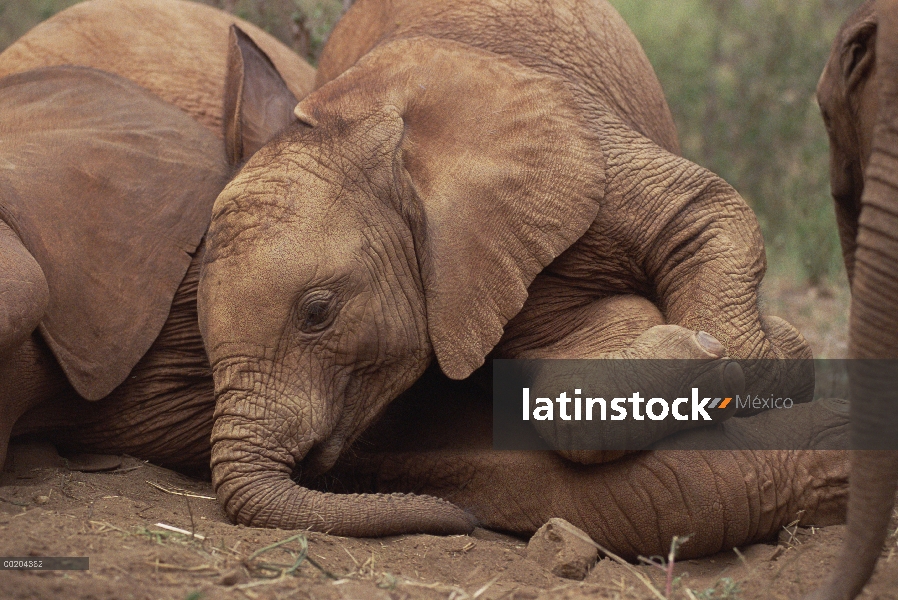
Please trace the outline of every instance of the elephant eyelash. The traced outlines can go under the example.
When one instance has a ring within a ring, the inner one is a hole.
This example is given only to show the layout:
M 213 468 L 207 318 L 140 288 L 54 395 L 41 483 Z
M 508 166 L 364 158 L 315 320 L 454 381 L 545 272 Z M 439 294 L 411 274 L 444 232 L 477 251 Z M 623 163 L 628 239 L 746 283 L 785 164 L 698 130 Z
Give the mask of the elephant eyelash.
M 336 313 L 336 296 L 333 292 L 318 290 L 306 295 L 299 304 L 296 315 L 300 330 L 306 333 L 317 333 L 329 327 Z

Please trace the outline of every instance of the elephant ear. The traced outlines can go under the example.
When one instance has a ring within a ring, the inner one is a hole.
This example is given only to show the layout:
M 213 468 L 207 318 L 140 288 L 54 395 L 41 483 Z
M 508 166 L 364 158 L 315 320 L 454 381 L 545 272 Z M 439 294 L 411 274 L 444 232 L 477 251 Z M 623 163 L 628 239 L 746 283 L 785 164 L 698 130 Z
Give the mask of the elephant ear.
M 463 379 L 480 366 L 501 337 L 506 323 L 522 309 L 532 279 L 587 230 L 595 220 L 604 191 L 604 162 L 597 137 L 590 132 L 564 82 L 524 66 L 512 59 L 455 42 L 419 37 L 390 42 L 374 49 L 354 66 L 297 107 L 299 119 L 313 125 L 330 108 L 345 118 L 353 112 L 370 113 L 373 106 L 357 106 L 359 97 L 373 99 L 375 105 L 398 111 L 399 144 L 393 164 L 401 211 L 411 220 L 426 301 L 429 336 L 442 371 L 451 378 Z
M 11 76 L 0 81 L 0 217 L 12 227 L 44 272 L 50 292 L 49 306 L 38 328 L 76 391 L 89 400 L 101 399 L 121 383 L 157 337 L 170 312 L 171 303 L 210 221 L 212 204 L 225 183 L 229 170 L 221 141 L 185 113 L 125 79 L 93 69 L 78 67 L 51 67 Z
M 839 62 L 845 95 L 850 96 L 861 82 L 865 81 L 876 62 L 876 52 L 877 16 L 875 12 L 873 2 L 867 2 L 855 11 L 841 29 L 835 42 L 839 48 Z
M 229 46 L 224 98 L 224 135 L 228 159 L 233 166 L 245 161 L 282 129 L 294 121 L 293 113 L 297 100 L 270 59 L 241 28 L 232 24 L 229 33 Z

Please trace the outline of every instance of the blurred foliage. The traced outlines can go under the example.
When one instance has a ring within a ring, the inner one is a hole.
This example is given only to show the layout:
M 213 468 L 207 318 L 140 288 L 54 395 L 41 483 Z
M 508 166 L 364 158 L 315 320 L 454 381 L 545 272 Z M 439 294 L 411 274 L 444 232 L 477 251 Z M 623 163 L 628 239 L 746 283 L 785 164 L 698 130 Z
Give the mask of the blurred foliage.
M 343 12 L 351 3 L 344 0 L 198 0 L 204 3 L 221 8 L 257 25 L 277 38 L 314 64 L 331 30 Z
M 677 123 L 685 156 L 721 175 L 746 197 L 759 216 L 772 267 L 815 284 L 838 275 L 842 269 L 828 181 L 827 140 L 813 93 L 837 29 L 861 0 L 610 0 L 632 27 L 658 73 Z M 314 63 L 329 32 L 341 13 L 351 4 L 351 0 L 201 0 L 259 25 Z M 5 47 L 30 27 L 75 2 L 71 0 L 0 0 L 0 48 Z
M 816 84 L 839 26 L 862 1 L 856 0 L 654 0 L 611 0 L 639 38 L 663 85 L 680 134 L 684 156 L 722 176 L 744 196 L 759 216 L 771 267 L 815 283 L 840 275 L 842 266 L 828 179 L 828 143 L 815 98 Z
M 78 2 L 80 0 L 0 0 L 0 50 L 4 49 L 32 27 L 56 13 Z
M 352 5 L 350 0 L 199 0 L 200 2 L 221 8 L 257 25 L 270 33 L 314 63 L 330 31 L 345 9 Z M 81 0 L 0 0 L 0 50 L 8 46 L 35 25 Z

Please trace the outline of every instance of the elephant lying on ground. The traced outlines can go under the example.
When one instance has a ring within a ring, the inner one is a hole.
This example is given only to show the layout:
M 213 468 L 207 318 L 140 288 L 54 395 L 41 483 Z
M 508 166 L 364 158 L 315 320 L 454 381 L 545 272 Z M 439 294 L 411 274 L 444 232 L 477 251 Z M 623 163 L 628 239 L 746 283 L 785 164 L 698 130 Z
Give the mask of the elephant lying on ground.
M 871 0 L 863 4 L 842 26 L 818 86 L 818 98 L 830 138 L 831 182 L 844 258 L 851 286 L 852 300 L 849 333 L 849 357 L 853 359 L 898 359 L 898 161 L 898 0 Z M 898 395 L 894 380 L 895 362 L 889 361 L 890 374 L 870 373 L 869 368 L 877 363 L 861 362 L 851 381 L 851 436 L 858 449 L 851 456 L 851 480 L 847 533 L 839 561 L 828 585 L 812 597 L 839 600 L 857 597 L 871 575 L 884 544 L 898 483 L 898 453 L 893 442 L 898 436 L 895 417 Z M 870 450 L 869 441 L 886 440 L 885 444 L 874 444 Z
M 53 176 L 67 202 L 63 212 L 48 211 L 52 193 L 8 170 L 2 171 L 4 191 L 0 196 L 0 228 L 3 232 L 3 273 L 28 273 L 21 281 L 6 277 L 0 283 L 0 461 L 2 463 L 12 426 L 23 413 L 58 388 L 47 383 L 50 372 L 69 382 L 81 396 L 91 400 L 130 393 L 119 389 L 125 381 L 151 399 L 159 382 L 140 387 L 132 371 L 145 364 L 164 365 L 172 356 L 154 349 L 178 343 L 181 322 L 168 316 L 173 298 L 191 309 L 186 322 L 195 323 L 195 286 L 200 257 L 196 250 L 209 222 L 211 203 L 231 172 L 222 157 L 237 165 L 291 120 L 296 100 L 311 89 L 315 72 L 308 64 L 265 32 L 222 11 L 181 0 L 96 0 L 79 4 L 43 22 L 0 54 L 0 76 L 58 65 L 93 67 L 131 80 L 182 116 L 184 150 L 166 148 L 181 138 L 151 120 L 169 113 L 143 98 L 146 114 L 124 119 L 118 128 L 109 121 L 119 116 L 92 87 L 95 113 L 83 110 L 71 116 L 83 120 L 65 135 L 63 125 L 75 96 L 49 96 L 62 102 L 43 118 L 11 103 L 5 106 L 0 127 L 6 164 L 15 165 L 19 160 L 46 162 L 53 152 L 23 154 L 23 136 L 32 135 L 17 128 L 17 119 L 26 119 L 35 132 L 73 150 L 61 164 L 69 168 Z M 21 210 L 23 198 L 47 211 L 48 224 L 30 223 L 32 235 L 40 237 L 39 228 L 71 228 L 66 237 L 25 241 L 9 205 L 12 190 L 27 187 L 16 198 Z M 141 139 L 120 156 L 102 139 L 94 140 L 92 135 L 128 136 L 130 131 Z M 199 358 L 187 379 L 210 376 L 200 341 L 189 350 Z M 90 206 L 95 216 L 103 214 L 102 206 L 114 212 L 104 218 L 123 227 L 84 223 L 80 212 Z M 135 216 L 157 204 L 173 211 L 141 224 Z M 174 228 L 167 250 L 153 237 L 165 221 Z M 125 194 L 134 194 L 134 214 L 117 207 Z M 109 185 L 86 186 L 73 176 L 109 181 Z M 287 75 L 284 79 L 264 75 L 277 64 Z M 63 265 L 34 264 L 33 258 L 55 263 L 51 255 L 68 261 Z M 252 46 L 251 62 L 243 62 L 240 46 Z M 229 32 L 236 21 L 254 36 Z M 103 160 L 81 155 L 94 146 Z M 36 255 L 38 242 L 56 254 Z M 38 113 L 45 109 L 37 98 L 28 105 Z M 230 130 L 231 146 L 223 146 L 224 129 Z M 281 103 L 256 101 L 271 96 Z M 256 49 L 255 39 L 269 54 Z
M 474 523 L 527 534 L 553 516 L 562 516 L 583 526 L 600 543 L 627 556 L 665 551 L 671 534 L 697 533 L 683 555 L 700 555 L 767 537 L 804 509 L 803 522 L 821 525 L 840 520 L 844 493 L 844 461 L 840 454 L 800 452 L 694 454 L 674 451 L 689 435 L 731 440 L 733 444 L 763 423 L 765 415 L 730 421 L 714 431 L 693 431 L 663 442 L 670 451 L 640 454 L 606 465 L 574 466 L 553 455 L 490 452 L 482 400 L 469 408 L 465 404 L 434 424 L 435 413 L 388 415 L 349 453 L 319 479 L 311 472 L 297 472 L 305 484 L 364 492 L 428 492 L 457 502 L 457 506 L 422 496 L 310 494 L 312 504 L 290 506 L 297 496 L 285 495 L 286 505 L 263 505 L 259 513 L 248 507 L 236 516 L 260 524 L 310 527 L 340 533 L 369 535 L 414 531 L 467 531 Z M 213 416 L 214 392 L 194 310 L 201 252 L 189 257 L 192 238 L 176 252 L 154 252 L 154 258 L 176 257 L 187 273 L 182 281 L 175 279 L 167 319 L 150 347 L 120 385 L 96 403 L 78 399 L 78 386 L 46 339 L 47 320 L 29 313 L 32 322 L 42 321 L 36 334 L 24 327 L 4 329 L 0 408 L 6 411 L 17 402 L 43 402 L 18 420 L 16 434 L 52 431 L 55 440 L 85 450 L 128 453 L 180 466 L 199 466 L 209 461 L 209 434 L 215 419 L 219 444 L 226 440 L 228 418 L 234 409 L 224 402 Z M 643 347 L 648 356 L 668 352 L 715 361 L 725 349 L 713 339 L 676 326 L 663 325 L 665 319 L 652 303 L 611 289 L 583 307 L 582 318 L 567 339 L 589 338 L 566 349 L 594 353 L 629 350 L 648 339 L 656 342 Z M 179 159 L 185 178 L 170 177 L 179 183 L 181 206 L 192 196 L 194 209 L 205 202 L 225 168 L 222 148 L 218 152 Z M 449 400 L 465 401 L 468 381 L 451 388 L 439 373 L 431 373 L 394 405 L 398 411 L 442 393 Z M 4 273 L 37 274 L 19 233 L 6 235 L 2 256 Z M 793 432 L 807 441 L 820 439 L 816 404 L 790 414 Z M 153 169 L 123 169 L 113 161 L 98 163 L 102 180 L 132 182 L 157 171 Z M 246 65 L 266 64 L 255 47 L 236 33 L 234 63 Z M 155 284 L 118 271 L 87 279 L 140 285 L 150 293 Z M 99 340 L 115 346 L 106 357 L 139 353 L 122 337 L 104 334 Z M 235 148 L 244 120 L 228 112 L 228 148 Z M 259 95 L 227 105 L 245 115 L 269 114 L 253 106 Z M 329 316 L 308 305 L 300 323 L 313 329 Z M 105 311 L 77 321 L 82 324 L 122 314 L 120 305 L 101 305 Z M 266 317 L 266 272 L 257 281 L 259 318 Z M 689 216 L 726 226 L 726 215 L 695 210 Z M 204 132 L 180 123 L 165 130 L 202 139 Z M 264 426 L 265 412 L 284 408 L 246 405 Z M 230 78 L 225 97 L 239 97 L 240 78 Z M 844 418 L 832 413 L 822 429 L 837 431 Z M 208 177 L 196 177 L 195 161 L 214 165 Z M 384 328 L 384 339 L 368 337 L 369 352 L 376 351 L 392 332 Z M 613 32 L 634 44 L 622 23 Z M 12 289 L 8 292 L 33 299 L 33 290 Z M 372 218 L 361 230 L 375 233 L 379 225 Z M 296 232 L 283 238 L 283 244 L 304 232 L 299 219 Z M 297 522 L 297 509 L 310 511 L 305 522 Z M 790 352 L 800 355 L 804 352 L 799 337 Z M 252 453 L 290 451 L 259 446 Z M 280 228 L 279 221 L 261 222 L 262 228 Z M 419 359 L 429 363 L 429 347 L 421 350 Z M 244 276 L 257 277 L 249 260 Z M 171 237 L 143 233 L 140 240 Z M 66 155 L 81 158 L 91 155 L 72 150 Z M 19 157 L 11 151 L 4 159 L 12 164 Z M 316 498 L 330 504 L 319 513 Z M 142 186 L 165 184 L 150 177 Z M 91 286 L 69 286 L 73 294 Z M 276 130 L 275 124 L 263 122 L 264 130 Z M 465 436 L 456 435 L 460 418 Z M 227 219 L 240 218 L 239 212 L 228 212 Z M 176 145 L 186 152 L 192 147 L 183 142 Z M 410 375 L 397 369 L 402 383 Z M 738 213 L 751 224 L 750 212 Z M 509 65 L 500 60 L 500 75 Z M 250 318 L 248 330 L 259 322 Z M 555 351 L 565 350 L 561 339 Z M 548 496 L 547 481 L 555 488 Z
M 21 73 L 0 80 L 0 274 L 0 410 L 0 461 L 4 460 L 11 429 L 22 413 L 50 397 L 78 393 L 87 398 L 100 398 L 133 384 L 135 362 L 153 360 L 159 353 L 149 346 L 174 323 L 182 323 L 184 315 L 169 314 L 173 297 L 177 303 L 189 281 L 182 282 L 208 223 L 210 206 L 230 174 L 221 141 L 182 111 L 131 82 L 110 73 L 82 67 L 50 67 Z M 185 349 L 170 343 L 160 349 L 161 353 Z M 205 362 L 199 345 L 195 348 L 198 366 Z M 190 381 L 189 372 L 177 377 Z
M 351 463 L 366 447 L 346 449 L 434 363 L 452 379 L 465 379 L 490 357 L 619 356 L 638 347 L 637 357 L 722 358 L 800 358 L 810 356 L 803 338 L 784 321 L 760 316 L 756 295 L 766 264 L 756 218 L 740 196 L 721 179 L 676 155 L 676 134 L 655 75 L 630 31 L 608 3 L 597 1 L 360 1 L 338 23 L 321 58 L 317 89 L 295 109 L 299 121 L 254 155 L 216 201 L 198 293 L 200 326 L 214 372 L 216 403 L 211 462 L 213 482 L 230 518 L 249 525 L 315 529 L 342 535 L 381 535 L 415 531 L 464 532 L 471 528 L 469 514 L 424 496 L 338 495 L 314 491 L 343 457 Z M 751 454 L 639 455 L 618 463 L 582 468 L 554 459 L 535 458 L 536 469 L 561 469 L 560 480 L 578 473 L 595 485 L 640 487 L 646 477 L 689 498 L 702 506 L 676 523 L 678 533 L 698 532 L 694 547 L 709 551 L 769 535 L 794 515 L 779 501 L 798 493 L 808 521 L 835 519 L 843 496 L 844 454 Z M 607 526 L 660 552 L 658 507 L 622 496 L 620 487 L 612 494 L 617 509 L 564 507 L 565 516 L 598 511 Z M 482 513 L 464 491 L 483 495 L 481 485 L 429 487 L 401 468 L 390 485 L 352 488 L 427 491 L 451 498 L 490 526 L 532 532 L 509 516 L 517 502 L 491 495 L 481 502 L 503 508 Z M 780 361 L 775 369 L 745 373 L 748 385 L 795 397 L 807 386 Z M 595 538 L 618 549 L 620 540 L 594 521 L 582 525 Z M 735 498 L 708 484 L 711 473 L 741 488 Z M 509 463 L 492 485 L 524 486 Z M 635 326 L 637 335 L 612 336 L 614 323 Z M 477 459 L 499 463 L 526 459 L 488 453 Z M 771 473 L 804 473 L 787 483 L 767 479 Z M 743 508 L 764 505 L 763 517 Z M 701 461 L 703 476 L 688 466 Z M 581 463 L 607 458 L 585 455 Z

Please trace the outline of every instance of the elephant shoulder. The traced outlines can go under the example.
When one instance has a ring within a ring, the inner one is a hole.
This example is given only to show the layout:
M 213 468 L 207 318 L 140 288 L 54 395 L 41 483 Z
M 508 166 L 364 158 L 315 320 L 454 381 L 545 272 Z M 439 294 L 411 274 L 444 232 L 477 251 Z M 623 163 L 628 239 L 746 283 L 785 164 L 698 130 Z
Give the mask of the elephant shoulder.
M 209 223 L 212 203 L 229 175 L 222 142 L 189 116 L 129 81 L 111 74 L 83 67 L 49 67 L 0 79 L 0 215 L 11 225 L 43 269 L 50 291 L 50 304 L 39 328 L 74 388 L 90 400 L 102 398 L 121 383 L 157 337 L 170 312 L 172 301 Z

